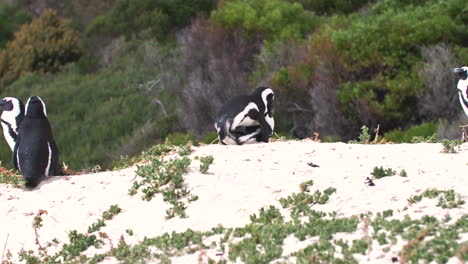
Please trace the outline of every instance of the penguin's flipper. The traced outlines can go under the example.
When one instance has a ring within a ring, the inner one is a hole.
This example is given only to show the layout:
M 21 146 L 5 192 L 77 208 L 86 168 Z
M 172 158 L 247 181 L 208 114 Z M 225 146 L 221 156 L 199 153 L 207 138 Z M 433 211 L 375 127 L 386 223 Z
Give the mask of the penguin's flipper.
M 64 175 L 62 167 L 59 162 L 59 152 L 56 144 L 54 139 L 52 138 L 50 138 L 48 143 L 49 143 L 52 153 L 51 158 L 51 169 L 48 171 L 50 171 L 49 176 L 55 176 Z
M 13 164 L 15 169 L 19 171 L 20 171 L 19 167 L 18 154 L 18 148 L 20 140 L 20 135 L 18 135 L 17 138 L 17 140 L 14 147 L 13 152 Z
M 265 142 L 269 142 L 269 138 L 271 137 L 273 131 L 272 130 L 272 129 L 266 120 L 264 114 L 263 114 L 256 110 L 252 109 L 253 110 L 250 110 L 248 114 L 250 118 L 255 119 L 257 120 L 260 126 L 261 130 L 261 141 Z

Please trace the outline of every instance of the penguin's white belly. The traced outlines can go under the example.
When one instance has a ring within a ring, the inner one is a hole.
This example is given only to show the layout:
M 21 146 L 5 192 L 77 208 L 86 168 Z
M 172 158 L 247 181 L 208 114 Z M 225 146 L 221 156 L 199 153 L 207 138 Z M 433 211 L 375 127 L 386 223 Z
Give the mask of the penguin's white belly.
M 238 125 L 238 126 L 242 126 L 246 127 L 251 126 L 259 125 L 259 122 L 256 120 L 251 119 L 250 117 L 246 116 Z
M 8 144 L 12 151 L 14 149 L 15 143 L 14 139 L 13 138 L 10 134 L 9 132 L 9 128 L 6 124 L 2 123 L 2 125 L 4 136 Z

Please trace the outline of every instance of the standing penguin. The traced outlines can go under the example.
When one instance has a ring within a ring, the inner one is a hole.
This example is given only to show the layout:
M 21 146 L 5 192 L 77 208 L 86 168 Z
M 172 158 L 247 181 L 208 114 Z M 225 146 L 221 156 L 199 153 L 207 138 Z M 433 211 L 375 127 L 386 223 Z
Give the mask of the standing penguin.
M 234 144 L 241 145 L 245 143 L 264 142 L 268 142 L 273 132 L 274 127 L 273 110 L 273 104 L 274 94 L 271 88 L 265 87 L 259 87 L 250 95 L 243 95 L 234 97 L 224 104 L 219 113 L 215 125 L 219 139 L 222 144 Z
M 19 125 L 24 117 L 24 105 L 19 99 L 11 97 L 4 97 L 0 102 L 0 107 L 2 108 L 1 123 L 3 130 L 4 136 L 8 144 L 13 152 L 17 138 Z
M 39 96 L 34 96 L 29 98 L 25 108 L 26 110 L 25 115 L 19 127 L 19 132 L 16 144 L 14 150 L 13 159 L 15 168 L 19 170 L 28 187 L 36 187 L 45 177 L 59 174 L 61 170 L 59 164 L 59 155 L 57 147 L 53 137 L 50 125 L 47 117 L 46 106 Z
M 457 84 L 457 87 L 460 103 L 466 115 L 468 116 L 468 96 L 467 92 L 468 86 L 468 67 L 466 66 L 459 68 L 455 68 L 453 69 L 453 73 L 457 74 L 459 78 L 459 80 Z

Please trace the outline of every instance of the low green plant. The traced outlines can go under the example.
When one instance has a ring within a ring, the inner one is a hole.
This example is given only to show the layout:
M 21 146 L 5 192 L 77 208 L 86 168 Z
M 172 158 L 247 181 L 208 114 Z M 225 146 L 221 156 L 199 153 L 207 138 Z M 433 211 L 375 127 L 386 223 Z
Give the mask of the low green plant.
M 323 193 L 317 189 L 314 193 L 311 193 L 310 188 L 313 184 L 312 179 L 301 184 L 300 185 L 300 193 L 295 193 L 285 198 L 281 198 L 279 201 L 283 208 L 289 208 L 294 215 L 303 215 L 312 211 L 311 207 L 316 204 L 325 204 L 329 199 L 330 195 L 337 191 L 332 187 L 327 188 Z
M 11 169 L 12 170 L 7 170 L 7 169 L 1 166 L 1 161 L 0 163 L 0 184 L 10 184 L 15 187 L 17 188 L 24 182 L 22 179 L 21 175 L 20 175 L 16 173 Z
M 370 143 L 370 139 L 371 137 L 369 133 L 369 128 L 365 125 L 361 127 L 361 132 L 359 136 L 359 141 L 353 140 L 352 140 L 347 143 L 356 144 L 368 144 Z
M 444 139 L 440 141 L 442 143 L 443 147 L 442 153 L 457 153 L 456 147 L 458 147 L 462 144 L 461 140 L 457 139 L 458 140 L 452 140 Z
M 385 133 L 385 138 L 389 141 L 397 143 L 433 143 L 437 142 L 438 138 L 437 129 L 437 124 L 430 122 L 424 123 L 419 125 L 413 126 L 406 130 L 397 129 L 389 131 Z
M 373 172 L 371 172 L 371 176 L 372 175 L 377 179 L 383 178 L 384 177 L 396 175 L 396 171 L 391 168 L 384 169 L 381 165 L 380 167 L 374 167 Z
M 115 216 L 121 212 L 121 210 L 118 205 L 112 205 L 109 210 L 103 212 L 102 217 L 101 219 L 100 219 L 95 223 L 88 227 L 88 233 L 93 233 L 98 231 L 103 227 L 105 226 L 105 221 L 107 220 L 111 220 Z
M 136 175 L 143 179 L 140 181 L 134 181 L 132 186 L 129 190 L 129 195 L 135 195 L 140 188 L 143 195 L 143 199 L 148 201 L 152 199 L 155 194 L 161 193 L 164 200 L 170 203 L 172 207 L 165 211 L 167 218 L 171 218 L 178 214 L 181 217 L 188 217 L 185 213 L 186 206 L 182 199 L 186 199 L 188 203 L 194 201 L 199 197 L 190 194 L 190 192 L 184 185 L 183 175 L 186 171 L 188 166 L 191 164 L 191 160 L 186 156 L 182 156 L 182 154 L 187 155 L 191 152 L 190 146 L 181 147 L 179 153 L 182 158 L 172 158 L 165 161 L 163 154 L 176 149 L 172 146 L 166 144 L 162 146 L 154 147 L 149 151 L 143 155 L 149 164 L 141 165 L 137 165 Z
M 428 198 L 433 199 L 438 197 L 439 198 L 437 206 L 445 209 L 449 209 L 456 208 L 461 205 L 462 205 L 466 202 L 460 198 L 459 196 L 457 200 L 456 197 L 454 190 L 445 190 L 429 189 L 425 191 L 420 195 L 416 195 L 409 198 L 408 197 L 408 202 L 412 203 L 413 204 L 419 202 L 424 198 Z
M 200 172 L 204 174 L 207 173 L 208 170 L 210 165 L 212 164 L 214 160 L 213 156 L 209 155 L 208 156 L 196 157 L 194 158 L 200 160 Z

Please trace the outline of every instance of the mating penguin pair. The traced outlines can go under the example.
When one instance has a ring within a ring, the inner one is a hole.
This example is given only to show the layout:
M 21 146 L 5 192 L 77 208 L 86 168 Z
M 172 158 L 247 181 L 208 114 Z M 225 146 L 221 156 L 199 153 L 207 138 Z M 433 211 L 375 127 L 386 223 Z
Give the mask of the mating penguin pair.
M 0 101 L 0 105 L 3 111 L 1 117 L 1 121 L 5 138 L 13 152 L 13 159 L 14 167 L 19 170 L 28 187 L 35 187 L 47 176 L 59 175 L 61 171 L 59 163 L 59 154 L 51 129 L 47 116 L 46 107 L 41 98 L 37 96 L 34 96 L 29 98 L 25 108 L 19 99 L 7 97 Z
M 467 92 L 468 86 L 468 67 L 466 66 L 459 68 L 455 68 L 453 69 L 453 73 L 457 74 L 459 78 L 458 82 L 457 87 L 460 103 L 466 115 L 468 116 L 468 96 Z
M 246 143 L 265 142 L 269 142 L 269 139 L 272 135 L 274 127 L 273 110 L 273 104 L 274 94 L 271 88 L 265 87 L 259 87 L 250 95 L 243 95 L 234 97 L 223 105 L 217 117 L 215 125 L 220 143 L 225 145 L 230 144 L 234 144 L 241 145 Z

